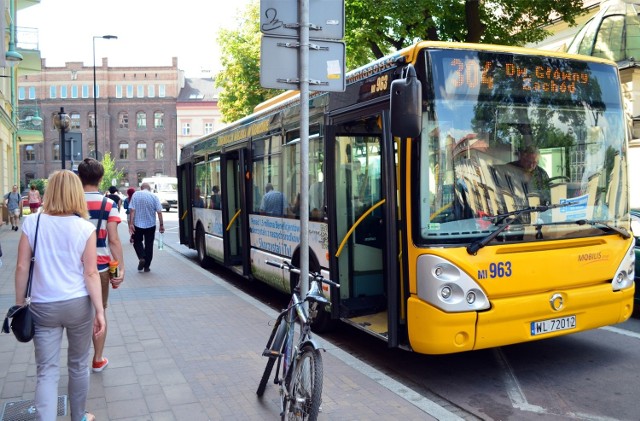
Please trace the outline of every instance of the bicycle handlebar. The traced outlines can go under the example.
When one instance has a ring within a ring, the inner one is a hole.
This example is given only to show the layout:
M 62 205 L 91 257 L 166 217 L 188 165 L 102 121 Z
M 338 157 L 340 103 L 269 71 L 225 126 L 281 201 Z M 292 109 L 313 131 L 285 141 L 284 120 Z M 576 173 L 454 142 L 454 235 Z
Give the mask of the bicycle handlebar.
M 285 261 L 285 262 L 280 263 L 273 261 L 265 260 L 265 264 L 272 266 L 282 269 L 288 270 L 288 271 L 296 274 L 300 274 L 300 269 L 296 267 Z M 322 277 L 322 275 L 318 272 L 313 272 L 309 271 L 309 278 L 312 280 L 327 284 L 334 287 L 339 288 L 340 284 L 330 280 Z

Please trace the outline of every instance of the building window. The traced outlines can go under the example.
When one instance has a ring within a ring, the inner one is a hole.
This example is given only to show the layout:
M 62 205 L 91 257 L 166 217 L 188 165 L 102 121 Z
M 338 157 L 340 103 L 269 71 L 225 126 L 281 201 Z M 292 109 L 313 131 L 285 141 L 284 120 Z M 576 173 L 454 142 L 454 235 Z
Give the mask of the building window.
M 71 113 L 70 116 L 71 122 L 70 129 L 80 129 L 80 115 L 81 114 L 73 112 L 75 113 Z
M 25 88 L 23 87 L 19 87 L 18 90 L 18 99 L 20 100 L 24 100 L 26 99 Z
M 57 98 L 57 90 L 56 86 L 50 86 L 49 92 L 49 96 L 52 100 L 53 99 Z
M 123 93 L 123 89 L 122 85 L 116 85 L 116 98 L 122 98 Z
M 96 96 L 96 98 L 100 98 L 100 89 L 99 85 L 97 85 L 95 86 L 96 92 L 95 98 Z
M 26 185 L 30 185 L 32 180 L 36 179 L 35 178 L 35 174 L 33 173 L 27 172 L 26 174 L 25 172 L 25 177 Z
M 60 86 L 60 98 L 65 99 L 68 97 L 68 87 L 66 86 Z
M 208 134 L 213 132 L 214 124 L 211 122 L 206 122 L 204 125 L 204 134 Z
M 120 143 L 119 146 L 119 159 L 123 160 L 127 160 L 128 158 L 129 143 Z
M 35 161 L 36 159 L 35 154 L 35 150 L 33 145 L 26 145 L 25 148 L 25 161 Z
M 121 112 L 118 117 L 119 123 L 119 128 L 124 129 L 129 128 L 128 119 L 128 113 L 126 112 Z
M 147 144 L 143 142 L 139 142 L 136 146 L 136 159 L 139 160 L 146 160 L 147 158 Z
M 154 128 L 159 129 L 164 128 L 164 113 L 158 111 L 154 113 Z
M 187 136 L 191 134 L 191 132 L 190 123 L 183 123 L 182 126 L 182 135 Z
M 155 97 L 155 85 L 148 85 L 147 92 L 149 98 L 151 98 Z
M 96 157 L 95 148 L 95 142 L 91 141 L 93 142 L 88 142 L 88 149 L 89 151 L 88 156 L 94 158 L 94 159 L 98 159 L 100 158 Z
M 146 113 L 144 112 L 138 112 L 136 115 L 136 127 L 139 129 L 145 129 L 147 125 L 146 124 Z
M 138 171 L 136 174 L 137 178 L 137 182 L 138 186 L 141 184 L 143 179 L 146 178 L 146 172 L 144 171 Z
M 59 161 L 60 159 L 60 149 L 58 141 L 52 144 L 52 160 Z
M 160 160 L 164 159 L 164 143 L 161 141 L 156 141 L 154 145 L 154 159 L 156 160 Z
M 29 87 L 29 99 L 34 100 L 32 99 L 36 99 L 36 92 L 35 87 Z
M 134 90 L 133 89 L 133 85 L 127 85 L 126 88 L 126 97 L 129 98 L 133 98 L 133 94 Z
M 137 97 L 140 98 L 144 98 L 144 85 L 138 85 L 137 88 Z
M 78 86 L 76 85 L 72 85 L 71 88 L 71 98 L 78 98 Z
M 88 127 L 90 128 L 94 128 L 95 126 L 95 114 L 92 112 L 91 111 L 88 115 Z
M 82 85 L 82 98 L 89 98 L 89 85 Z
M 164 84 L 158 86 L 158 96 L 162 98 L 164 98 L 166 94 L 166 88 Z

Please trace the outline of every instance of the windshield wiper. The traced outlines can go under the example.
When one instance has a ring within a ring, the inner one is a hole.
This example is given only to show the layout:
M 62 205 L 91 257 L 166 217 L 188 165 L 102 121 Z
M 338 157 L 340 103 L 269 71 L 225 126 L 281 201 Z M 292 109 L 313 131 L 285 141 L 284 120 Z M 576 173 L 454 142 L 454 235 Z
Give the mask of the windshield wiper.
M 606 221 L 598 220 L 591 220 L 581 219 L 574 222 L 578 225 L 590 225 L 603 231 L 607 229 L 612 230 L 619 234 L 622 238 L 627 239 L 631 238 L 631 234 L 624 228 L 621 228 L 609 225 Z
M 494 220 L 494 225 L 499 227 L 484 238 L 472 242 L 466 249 L 469 255 L 474 255 L 482 248 L 494 239 L 510 225 L 519 220 L 522 215 L 537 212 L 544 212 L 548 210 L 558 208 L 575 205 L 578 202 L 569 202 L 553 205 L 545 205 L 529 207 L 522 209 L 501 214 L 490 217 Z

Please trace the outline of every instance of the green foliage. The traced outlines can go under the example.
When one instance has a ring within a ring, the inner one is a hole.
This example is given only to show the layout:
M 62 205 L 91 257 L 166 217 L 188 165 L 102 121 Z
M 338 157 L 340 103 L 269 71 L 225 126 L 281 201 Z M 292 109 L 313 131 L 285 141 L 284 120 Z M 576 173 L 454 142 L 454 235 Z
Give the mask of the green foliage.
M 104 169 L 104 175 L 99 187 L 99 191 L 103 192 L 107 191 L 112 184 L 113 179 L 119 181 L 123 176 L 124 169 L 116 169 L 115 164 L 115 160 L 112 159 L 110 153 L 105 153 L 102 162 Z
M 520 46 L 533 42 L 541 41 L 548 34 L 542 27 L 557 18 L 575 25 L 575 19 L 582 11 L 583 0 L 487 0 L 345 0 L 345 23 L 346 67 L 350 70 L 422 40 L 486 43 Z M 259 80 L 260 51 L 259 0 L 254 0 L 239 17 L 236 30 L 222 30 L 219 34 L 218 41 L 224 53 L 222 59 L 223 71 L 216 77 L 216 86 L 221 87 L 219 106 L 226 122 L 233 121 L 249 114 L 257 104 L 276 95 L 282 91 L 261 88 Z
M 260 42 L 261 34 L 259 28 L 259 1 L 249 5 L 238 18 L 238 30 L 220 30 L 218 37 L 218 41 L 224 54 L 222 60 L 223 70 L 216 77 L 216 86 L 222 88 L 219 98 L 219 106 L 225 122 L 233 121 L 252 113 L 256 105 L 276 95 L 282 91 L 262 88 L 260 84 Z
M 575 24 L 575 19 L 582 11 L 583 0 L 567 0 L 563 1 L 551 0 L 495 0 L 489 1 L 467 0 L 392 0 L 384 2 L 377 0 L 346 0 L 346 25 L 345 38 L 347 49 L 347 67 L 352 68 L 381 57 L 390 52 L 410 45 L 418 40 L 487 43 L 519 46 L 543 40 L 548 34 L 543 27 L 554 19 L 561 19 L 571 24 Z

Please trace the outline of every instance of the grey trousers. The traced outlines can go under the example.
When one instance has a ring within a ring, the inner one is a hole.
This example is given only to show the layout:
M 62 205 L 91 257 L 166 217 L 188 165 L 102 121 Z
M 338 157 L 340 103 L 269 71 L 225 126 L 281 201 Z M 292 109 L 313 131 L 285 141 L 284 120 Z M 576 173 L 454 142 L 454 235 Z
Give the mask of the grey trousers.
M 94 312 L 89 296 L 74 299 L 49 303 L 31 303 L 35 324 L 35 334 L 34 338 L 35 356 L 37 367 L 37 381 L 35 393 L 35 403 L 39 421 L 55 421 L 57 417 L 58 384 L 60 376 L 60 357 L 64 328 L 67 332 L 68 346 L 67 366 L 68 370 L 68 392 L 70 411 L 72 421 L 80 421 L 84 416 L 90 381 L 89 360 Z

